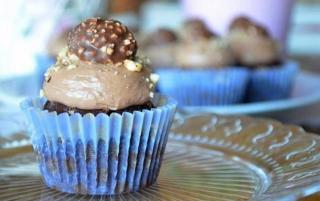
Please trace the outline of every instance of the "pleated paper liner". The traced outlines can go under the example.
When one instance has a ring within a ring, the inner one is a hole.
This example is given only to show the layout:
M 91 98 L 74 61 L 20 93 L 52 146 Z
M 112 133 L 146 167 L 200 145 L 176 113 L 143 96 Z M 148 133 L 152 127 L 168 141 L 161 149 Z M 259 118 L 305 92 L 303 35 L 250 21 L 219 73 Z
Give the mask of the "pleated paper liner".
M 28 99 L 21 103 L 21 107 L 26 114 L 30 124 L 29 128 L 34 149 L 38 157 L 40 170 L 44 181 L 47 186 L 65 192 L 79 194 L 88 194 L 95 195 L 99 194 L 109 195 L 135 191 L 154 184 L 157 178 L 161 165 L 163 155 L 167 141 L 169 131 L 173 118 L 176 106 L 175 101 L 162 97 L 158 107 L 150 110 L 137 111 L 133 113 L 124 112 L 122 115 L 115 113 L 108 115 L 101 113 L 96 116 L 89 114 L 82 116 L 78 113 L 73 114 L 63 113 L 58 115 L 56 112 L 49 112 L 42 109 L 46 100 L 39 98 Z
M 164 94 L 174 98 L 177 100 L 180 106 L 190 106 L 213 105 L 223 105 L 234 104 L 243 102 L 249 77 L 249 72 L 246 68 L 226 67 L 219 69 L 178 69 L 173 67 L 171 68 L 160 68 L 155 71 L 161 76 L 158 85 L 159 91 Z
M 298 74 L 299 66 L 296 62 L 289 60 L 279 66 L 275 66 L 267 67 L 262 69 L 258 69 L 252 70 L 248 87 L 248 91 L 247 98 L 249 102 L 269 101 L 287 98 L 289 97 L 292 90 L 294 80 L 297 74 Z

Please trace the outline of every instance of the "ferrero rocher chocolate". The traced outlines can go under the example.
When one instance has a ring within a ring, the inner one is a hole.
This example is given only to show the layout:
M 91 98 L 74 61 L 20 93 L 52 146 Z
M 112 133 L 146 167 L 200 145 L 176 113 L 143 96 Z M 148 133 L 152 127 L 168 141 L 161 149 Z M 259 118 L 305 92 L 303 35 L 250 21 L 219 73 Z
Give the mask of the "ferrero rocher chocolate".
M 132 33 L 128 29 L 128 28 L 118 21 L 114 20 L 104 20 L 100 18 L 91 18 L 76 26 L 69 34 L 68 41 L 68 46 L 71 52 L 78 56 L 81 60 L 93 62 L 98 63 L 108 63 L 112 62 L 114 63 L 123 61 L 126 59 L 132 59 L 135 57 L 137 50 L 137 44 L 135 39 Z

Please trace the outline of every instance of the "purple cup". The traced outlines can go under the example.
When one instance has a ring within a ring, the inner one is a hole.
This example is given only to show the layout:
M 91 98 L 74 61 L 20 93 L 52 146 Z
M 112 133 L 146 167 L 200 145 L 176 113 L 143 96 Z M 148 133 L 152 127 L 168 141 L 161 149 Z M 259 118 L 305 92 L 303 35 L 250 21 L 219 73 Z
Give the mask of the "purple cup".
M 229 0 L 196 0 L 198 1 L 190 0 L 181 0 L 184 15 L 188 18 L 195 17 L 203 19 L 212 30 L 216 31 L 220 34 L 224 34 L 228 29 L 229 25 L 233 19 L 239 16 L 247 16 L 266 26 L 271 33 L 273 37 L 278 40 L 285 46 L 286 42 L 292 8 L 295 1 L 293 0 L 243 0 L 239 1 Z

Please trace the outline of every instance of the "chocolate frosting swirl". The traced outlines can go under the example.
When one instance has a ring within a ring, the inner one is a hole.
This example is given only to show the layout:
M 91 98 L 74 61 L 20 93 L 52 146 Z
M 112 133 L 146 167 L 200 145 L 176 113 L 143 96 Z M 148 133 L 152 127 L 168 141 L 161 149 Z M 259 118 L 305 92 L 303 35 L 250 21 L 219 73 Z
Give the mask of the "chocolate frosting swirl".
M 93 109 L 102 109 L 106 111 L 111 110 L 116 110 L 125 108 L 129 106 L 143 104 L 151 99 L 150 95 L 153 85 L 150 79 L 150 68 L 143 67 L 140 72 L 130 71 L 124 67 L 124 64 L 115 65 L 111 64 L 89 64 L 86 62 L 80 60 L 70 65 L 77 66 L 74 68 L 62 67 L 58 70 L 51 73 L 49 79 L 45 82 L 43 87 L 44 95 L 48 100 L 64 104 L 71 107 L 88 110 Z

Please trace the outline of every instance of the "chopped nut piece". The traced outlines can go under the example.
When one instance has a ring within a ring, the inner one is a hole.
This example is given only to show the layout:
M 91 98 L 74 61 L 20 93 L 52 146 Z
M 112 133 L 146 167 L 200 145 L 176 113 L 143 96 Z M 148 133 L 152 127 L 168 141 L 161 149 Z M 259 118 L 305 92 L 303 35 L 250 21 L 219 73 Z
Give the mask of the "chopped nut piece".
M 137 63 L 131 60 L 125 60 L 124 63 L 124 65 L 128 70 L 133 71 L 137 71 L 137 72 L 141 71 L 142 67 L 143 66 L 139 63 Z
M 44 92 L 41 88 L 39 95 L 41 96 L 39 97 L 44 97 Z
M 124 45 L 129 45 L 130 44 L 130 40 L 129 39 L 125 39 L 127 40 L 124 40 Z
M 132 54 L 133 52 L 129 50 L 128 50 L 126 54 L 128 56 Z
M 67 66 L 67 69 L 70 70 L 76 68 L 76 65 L 70 64 L 72 65 Z
M 113 39 L 115 39 L 119 37 L 115 34 L 112 34 L 110 37 Z
M 106 52 L 107 52 L 108 55 L 112 55 L 114 51 L 112 48 L 107 48 Z
M 78 52 L 79 55 L 83 53 L 84 52 L 84 48 L 80 48 L 79 47 Z

